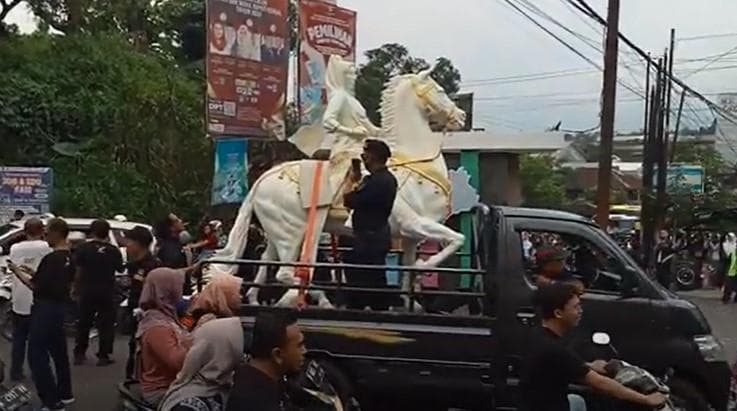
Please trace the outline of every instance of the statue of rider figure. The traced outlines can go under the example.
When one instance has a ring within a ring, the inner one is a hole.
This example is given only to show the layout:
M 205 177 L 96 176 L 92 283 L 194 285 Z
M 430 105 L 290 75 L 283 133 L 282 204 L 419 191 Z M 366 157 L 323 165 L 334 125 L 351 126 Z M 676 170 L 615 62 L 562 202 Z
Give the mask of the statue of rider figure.
M 363 140 L 370 136 L 380 136 L 381 130 L 370 121 L 364 108 L 355 96 L 355 85 L 357 77 L 356 69 L 354 64 L 343 60 L 340 56 L 332 55 L 329 60 L 326 75 L 326 86 L 328 97 L 328 103 L 323 118 L 322 126 L 325 132 L 325 137 L 320 147 L 321 150 L 330 150 L 333 163 L 342 162 L 345 158 L 339 158 L 347 155 L 351 158 L 358 158 L 362 149 Z

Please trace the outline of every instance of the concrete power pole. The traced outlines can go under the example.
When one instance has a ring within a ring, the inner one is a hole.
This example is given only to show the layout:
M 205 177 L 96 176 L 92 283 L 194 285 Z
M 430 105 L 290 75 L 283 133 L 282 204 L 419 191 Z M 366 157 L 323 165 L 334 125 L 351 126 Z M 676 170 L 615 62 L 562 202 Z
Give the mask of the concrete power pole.
M 609 0 L 608 7 L 608 17 L 606 41 L 606 48 L 604 58 L 604 72 L 603 79 L 600 144 L 599 151 L 599 162 L 597 192 L 597 222 L 602 229 L 607 229 L 609 217 L 609 207 L 614 129 L 616 102 L 617 70 L 618 62 L 618 34 L 620 4 L 620 0 Z

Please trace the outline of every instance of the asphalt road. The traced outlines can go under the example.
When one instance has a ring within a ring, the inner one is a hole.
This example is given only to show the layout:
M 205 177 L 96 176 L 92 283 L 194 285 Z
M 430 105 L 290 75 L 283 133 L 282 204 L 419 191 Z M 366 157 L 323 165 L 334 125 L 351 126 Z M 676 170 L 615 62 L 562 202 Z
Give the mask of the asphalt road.
M 125 363 L 127 356 L 127 336 L 120 336 L 116 339 L 114 356 L 117 362 L 109 367 L 95 367 L 95 359 L 92 354 L 96 348 L 96 340 L 91 343 L 91 351 L 87 365 L 79 366 L 73 366 L 72 373 L 74 392 L 77 402 L 67 409 L 74 411 L 88 410 L 111 411 L 115 409 L 118 400 L 117 385 L 123 378 Z M 682 295 L 699 305 L 712 326 L 714 334 L 725 344 L 726 352 L 731 363 L 737 360 L 737 304 L 723 305 L 719 299 L 719 292 L 712 290 L 699 290 Z M 0 352 L 8 364 L 9 369 L 10 346 L 3 339 L 0 343 Z M 29 387 L 33 387 L 32 382 L 26 381 Z M 70 352 L 73 343 L 70 338 Z

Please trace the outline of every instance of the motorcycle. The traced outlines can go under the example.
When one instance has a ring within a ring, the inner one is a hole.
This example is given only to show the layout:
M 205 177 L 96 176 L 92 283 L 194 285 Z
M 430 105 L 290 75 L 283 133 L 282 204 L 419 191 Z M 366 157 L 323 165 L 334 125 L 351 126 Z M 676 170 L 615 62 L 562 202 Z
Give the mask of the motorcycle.
M 676 400 L 670 396 L 671 392 L 668 382 L 672 370 L 669 370 L 663 378 L 658 378 L 643 368 L 633 365 L 621 360 L 611 359 L 605 367 L 606 375 L 623 385 L 639 393 L 646 395 L 652 394 L 658 392 L 669 397 L 660 411 L 674 411 L 685 410 L 686 408 L 676 404 Z M 605 333 L 595 333 L 592 338 L 594 344 L 599 347 L 606 349 L 617 358 L 619 354 L 612 344 L 609 335 Z M 599 406 L 589 407 L 594 410 L 602 410 L 617 409 L 615 410 L 631 409 L 644 410 L 644 408 L 629 404 L 622 404 L 612 408 L 611 401 L 607 400 L 605 406 L 599 398 L 592 401 Z
M 292 411 L 341 411 L 345 409 L 333 385 L 329 382 L 324 369 L 315 361 L 309 361 L 298 376 L 287 380 L 286 384 L 290 405 L 288 409 Z M 132 380 L 118 384 L 118 390 L 120 399 L 118 411 L 155 411 L 156 407 L 146 402 L 141 396 L 139 382 Z M 350 409 L 359 411 L 355 405 Z
M 19 383 L 8 389 L 3 383 L 5 374 L 5 363 L 0 359 L 0 410 L 7 411 L 31 411 L 32 409 L 31 403 L 32 393 L 24 384 Z

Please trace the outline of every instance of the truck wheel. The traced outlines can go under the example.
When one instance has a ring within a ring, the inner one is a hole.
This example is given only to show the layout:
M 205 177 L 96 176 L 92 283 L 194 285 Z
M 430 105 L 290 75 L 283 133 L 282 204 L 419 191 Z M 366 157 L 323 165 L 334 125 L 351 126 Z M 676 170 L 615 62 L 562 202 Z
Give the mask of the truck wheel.
M 353 387 L 349 380 L 340 369 L 329 362 L 325 361 L 319 361 L 320 366 L 322 366 L 325 371 L 328 380 L 333 386 L 341 401 L 344 411 L 361 411 L 361 407 L 356 395 Z
M 707 411 L 710 409 L 708 403 L 701 392 L 692 384 L 682 379 L 674 378 L 667 382 L 671 390 L 671 398 L 677 411 Z
M 678 288 L 683 291 L 690 291 L 699 288 L 700 282 L 697 274 L 695 270 L 694 264 L 688 263 L 680 263 L 675 265 L 675 277 Z

